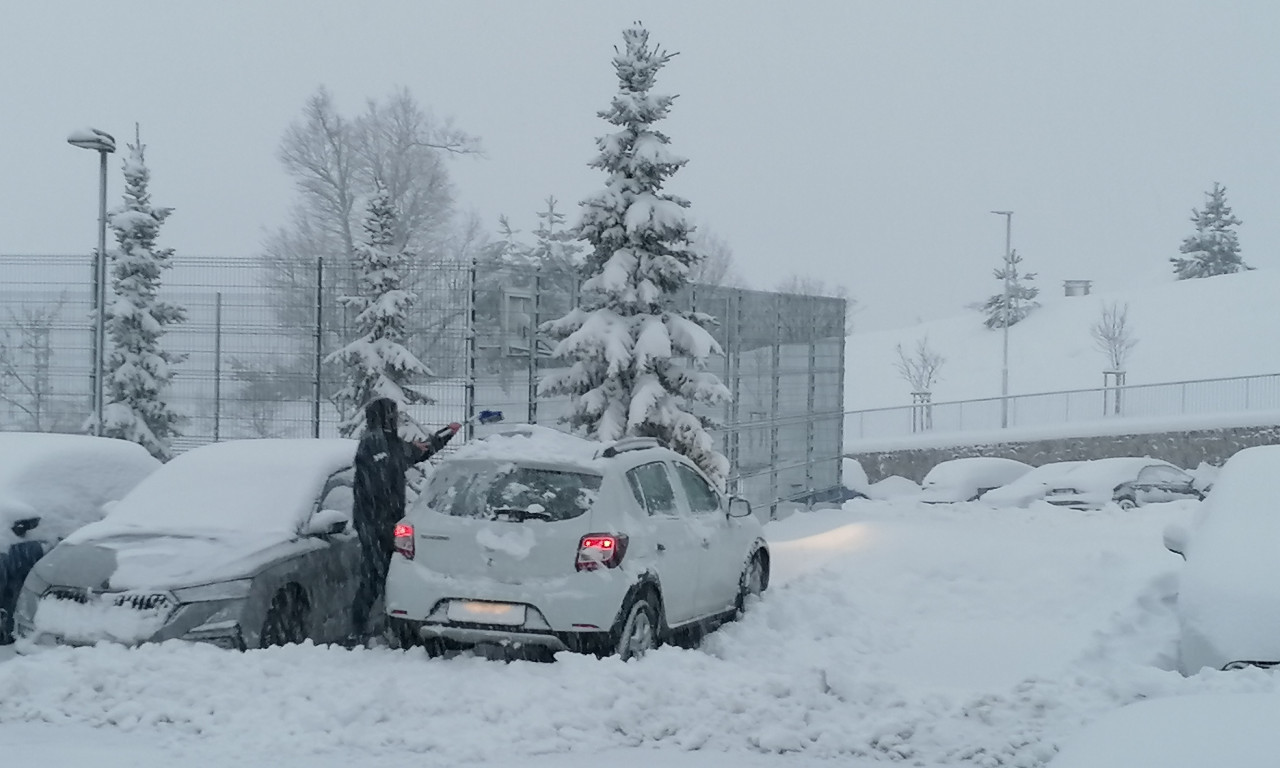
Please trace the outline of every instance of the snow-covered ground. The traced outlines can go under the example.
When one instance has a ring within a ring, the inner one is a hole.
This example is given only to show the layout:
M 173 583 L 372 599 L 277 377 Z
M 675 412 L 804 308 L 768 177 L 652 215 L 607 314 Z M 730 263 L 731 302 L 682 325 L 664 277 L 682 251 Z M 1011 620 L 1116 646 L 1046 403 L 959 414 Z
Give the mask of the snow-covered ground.
M 240 653 L 174 643 L 138 648 L 55 649 L 0 662 L 0 740 L 7 763 L 62 765 L 91 756 L 99 766 L 258 765 L 333 767 L 367 759 L 385 766 L 640 766 L 659 761 L 668 767 L 805 765 L 840 757 L 843 765 L 1040 766 L 1090 721 L 1140 699 L 1199 693 L 1276 691 L 1272 674 L 1257 670 L 1183 677 L 1172 670 L 1176 631 L 1172 601 L 1181 560 L 1160 546 L 1166 522 L 1190 520 L 1198 502 L 1154 505 L 1131 511 L 1072 512 L 1037 503 L 1027 510 L 996 509 L 980 504 L 924 505 L 912 500 L 856 500 L 839 509 L 797 514 L 767 526 L 775 557 L 774 584 L 743 620 L 713 633 L 696 649 L 666 647 L 630 664 L 564 654 L 553 664 L 491 662 L 473 656 L 431 661 L 418 653 L 305 646 Z
M 1128 324 L 1137 343 L 1129 355 L 1126 383 L 1134 385 L 1280 372 L 1280 324 L 1259 321 L 1274 313 L 1274 297 L 1280 289 L 1280 270 L 1261 269 L 1239 274 L 1143 285 L 1123 291 L 1064 298 L 1059 285 L 1041 285 L 1043 306 L 1009 329 L 1009 391 L 1013 395 L 1101 387 L 1107 360 L 1089 333 L 1105 305 L 1128 305 Z M 981 313 L 971 311 L 951 317 L 896 329 L 852 334 L 847 340 L 844 408 L 854 410 L 911 405 L 911 387 L 895 370 L 897 344 L 910 356 L 921 338 L 946 359 L 932 391 L 934 403 L 1000 396 L 1002 333 L 984 328 Z M 1001 286 L 992 280 L 992 294 Z

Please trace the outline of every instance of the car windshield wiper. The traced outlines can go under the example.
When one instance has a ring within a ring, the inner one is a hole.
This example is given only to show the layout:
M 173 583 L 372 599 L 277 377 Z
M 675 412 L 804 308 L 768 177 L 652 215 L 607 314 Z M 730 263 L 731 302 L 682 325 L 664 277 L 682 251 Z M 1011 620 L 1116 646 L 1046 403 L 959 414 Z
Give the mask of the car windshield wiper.
M 513 507 L 496 507 L 491 509 L 491 519 L 496 519 L 506 518 L 516 522 L 521 522 L 530 518 L 535 518 L 541 520 L 550 521 L 554 518 L 551 513 L 545 509 L 540 507 L 523 508 Z

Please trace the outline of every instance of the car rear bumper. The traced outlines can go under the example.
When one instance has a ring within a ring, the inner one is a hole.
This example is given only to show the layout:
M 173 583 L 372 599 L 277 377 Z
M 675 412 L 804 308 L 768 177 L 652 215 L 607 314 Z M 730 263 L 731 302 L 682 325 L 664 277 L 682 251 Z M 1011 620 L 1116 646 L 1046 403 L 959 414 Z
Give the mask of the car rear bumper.
M 520 635 L 541 633 L 551 635 L 609 630 L 615 622 L 623 601 L 637 578 L 623 568 L 571 574 L 549 579 L 529 578 L 517 583 L 508 583 L 489 578 L 456 577 L 440 574 L 397 555 L 393 558 L 386 583 L 385 610 L 389 618 L 436 625 L 469 628 L 473 625 L 450 622 L 443 607 L 451 600 L 509 603 L 527 606 L 526 621 L 518 626 L 494 628 L 500 632 Z

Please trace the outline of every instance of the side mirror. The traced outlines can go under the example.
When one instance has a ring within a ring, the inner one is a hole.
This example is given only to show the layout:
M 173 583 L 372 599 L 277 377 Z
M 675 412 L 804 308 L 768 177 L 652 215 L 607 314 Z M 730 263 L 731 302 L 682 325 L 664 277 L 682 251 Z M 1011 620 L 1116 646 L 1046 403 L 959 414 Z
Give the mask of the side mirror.
M 1171 523 L 1164 528 L 1163 537 L 1163 542 L 1166 549 L 1186 559 L 1185 554 L 1189 537 L 1189 531 L 1186 526 L 1175 523 Z
M 40 517 L 30 517 L 17 520 L 12 523 L 11 529 L 16 536 L 23 537 L 38 526 L 41 519 Z
M 341 511 L 330 509 L 323 509 L 314 514 L 306 527 L 305 534 L 309 536 L 323 536 L 340 534 L 346 531 L 349 524 L 348 516 Z
M 729 517 L 741 518 L 750 516 L 752 512 L 751 504 L 745 499 L 740 497 L 730 497 L 728 505 L 728 513 Z

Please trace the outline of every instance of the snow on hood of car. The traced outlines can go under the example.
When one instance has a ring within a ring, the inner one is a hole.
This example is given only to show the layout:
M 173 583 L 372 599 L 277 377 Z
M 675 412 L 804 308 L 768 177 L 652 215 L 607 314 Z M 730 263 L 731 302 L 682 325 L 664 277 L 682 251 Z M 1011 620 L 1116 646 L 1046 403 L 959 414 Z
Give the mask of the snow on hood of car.
M 161 463 L 138 444 L 118 439 L 79 435 L 36 433 L 0 433 L 0 552 L 15 539 L 10 528 L 15 520 L 36 515 L 42 519 L 31 537 L 50 541 L 65 537 L 76 529 L 103 517 L 102 504 L 121 498 L 141 480 L 160 467 Z
M 357 442 L 344 439 L 264 439 L 231 441 L 202 446 L 174 458 L 149 477 L 112 508 L 104 520 L 85 527 L 67 539 L 74 543 L 100 540 L 118 535 L 142 532 L 210 535 L 236 533 L 274 540 L 295 538 L 313 511 L 327 477 L 352 465 Z
M 1280 446 L 1260 446 L 1239 451 L 1227 461 L 1204 504 L 1203 512 L 1188 539 L 1178 607 L 1185 629 L 1207 640 L 1223 657 L 1220 663 L 1237 660 L 1280 661 L 1280 535 L 1280 515 L 1276 514 L 1275 478 L 1280 474 Z
M 531 461 L 550 464 L 561 464 L 600 473 L 603 466 L 595 454 L 606 444 L 580 437 L 539 425 L 513 425 L 503 431 L 466 444 L 452 454 L 449 459 L 522 462 Z
M 279 538 L 245 533 L 225 532 L 217 536 L 183 536 L 143 534 L 121 534 L 82 543 L 62 542 L 36 565 L 36 575 L 47 584 L 115 591 L 124 590 L 167 590 L 252 576 L 259 567 L 282 555 L 281 548 L 315 546 L 307 539 L 282 542 Z
M 1051 488 L 1060 487 L 1071 471 L 1082 463 L 1078 461 L 1048 463 L 1035 468 L 1013 481 L 1001 487 L 992 489 L 981 496 L 981 501 L 999 506 L 1025 506 L 1030 502 L 1044 497 Z

